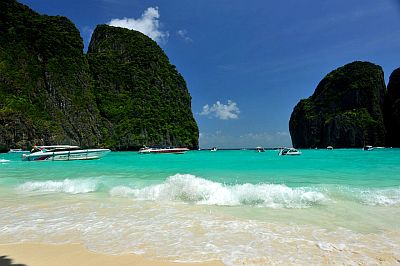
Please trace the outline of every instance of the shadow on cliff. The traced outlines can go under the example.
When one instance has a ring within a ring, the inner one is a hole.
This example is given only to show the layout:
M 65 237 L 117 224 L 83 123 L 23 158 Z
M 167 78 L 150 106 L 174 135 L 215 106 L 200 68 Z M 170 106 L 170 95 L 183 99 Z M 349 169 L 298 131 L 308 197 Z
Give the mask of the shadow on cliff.
M 15 264 L 11 261 L 13 260 L 7 257 L 9 256 L 0 256 L 0 266 L 28 266 L 24 264 Z

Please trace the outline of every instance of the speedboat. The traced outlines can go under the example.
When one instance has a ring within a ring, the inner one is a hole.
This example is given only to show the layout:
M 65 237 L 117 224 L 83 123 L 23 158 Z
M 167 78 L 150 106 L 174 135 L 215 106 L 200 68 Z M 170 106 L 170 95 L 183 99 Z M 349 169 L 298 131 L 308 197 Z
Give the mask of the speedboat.
M 10 149 L 8 153 L 25 153 L 30 151 L 26 151 L 21 149 Z
M 301 155 L 302 153 L 296 149 L 294 148 L 282 148 L 284 149 L 280 149 L 279 154 L 280 156 L 285 155 Z
M 53 146 L 34 146 L 30 153 L 31 154 L 22 154 L 22 161 L 59 161 L 82 160 L 89 160 L 98 159 L 104 156 L 111 151 L 108 149 L 82 149 L 78 146 L 60 145 Z
M 214 152 L 218 150 L 217 149 L 216 147 L 213 147 L 210 151 Z
M 188 148 L 172 147 L 163 147 L 153 146 L 149 147 L 145 146 L 139 150 L 139 153 L 142 154 L 152 154 L 150 153 L 157 154 L 166 154 L 171 153 L 178 154 L 182 154 L 190 150 Z
M 256 146 L 256 151 L 259 152 L 265 152 L 265 149 L 262 147 L 258 146 L 257 148 Z
M 333 146 L 327 146 L 327 148 L 325 149 L 329 150 L 333 150 Z
M 364 145 L 363 150 L 368 151 L 370 151 L 374 149 L 375 148 L 369 145 L 366 146 L 365 147 Z

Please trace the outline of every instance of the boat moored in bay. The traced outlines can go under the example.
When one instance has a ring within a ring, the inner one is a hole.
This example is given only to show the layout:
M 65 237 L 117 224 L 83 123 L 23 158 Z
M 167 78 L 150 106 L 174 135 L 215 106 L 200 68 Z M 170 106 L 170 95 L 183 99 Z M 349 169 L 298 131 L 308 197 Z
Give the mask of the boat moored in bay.
M 280 156 L 287 155 L 301 155 L 302 153 L 296 149 L 294 148 L 282 148 L 284 149 L 280 149 L 279 154 Z
M 150 153 L 157 154 L 166 154 L 171 153 L 178 154 L 182 154 L 190 150 L 188 148 L 174 147 L 155 146 L 151 146 L 149 147 L 145 146 L 139 150 L 139 153 L 142 154 L 152 154 Z
M 7 152 L 10 153 L 25 153 L 30 152 L 19 148 L 14 148 L 16 149 L 11 149 Z
M 364 151 L 370 151 L 374 149 L 374 147 L 369 145 L 365 146 L 363 148 Z
M 21 158 L 24 161 L 59 161 L 82 160 L 89 160 L 98 159 L 104 156 L 111 151 L 108 149 L 83 149 L 78 146 L 60 145 L 56 145 L 52 146 L 34 146 L 29 154 L 23 154 Z
M 255 150 L 258 152 L 265 152 L 265 149 L 263 147 L 259 146 L 258 147 L 257 146 Z

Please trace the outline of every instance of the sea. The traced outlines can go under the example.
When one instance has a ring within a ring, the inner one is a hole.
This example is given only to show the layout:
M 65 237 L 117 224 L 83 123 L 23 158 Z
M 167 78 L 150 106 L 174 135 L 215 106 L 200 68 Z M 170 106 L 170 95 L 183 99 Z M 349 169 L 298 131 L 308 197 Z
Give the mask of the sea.
M 0 154 L 0 244 L 19 243 L 46 243 L 50 244 L 81 243 L 90 251 L 107 254 L 139 254 L 152 259 L 180 262 L 202 262 L 218 260 L 227 265 L 317 265 L 325 264 L 366 265 L 391 265 L 400 264 L 400 149 L 383 148 L 365 152 L 361 149 L 303 150 L 301 156 L 279 156 L 276 150 L 261 152 L 246 150 L 190 151 L 184 154 L 139 154 L 135 152 L 112 152 L 102 159 L 87 161 L 62 161 L 28 162 L 22 161 L 18 153 Z

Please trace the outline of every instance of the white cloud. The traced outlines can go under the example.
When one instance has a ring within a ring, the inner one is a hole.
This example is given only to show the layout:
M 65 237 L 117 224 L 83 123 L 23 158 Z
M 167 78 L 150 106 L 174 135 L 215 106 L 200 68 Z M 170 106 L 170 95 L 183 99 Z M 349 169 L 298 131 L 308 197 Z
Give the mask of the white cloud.
M 176 34 L 180 37 L 186 42 L 189 43 L 194 41 L 189 37 L 188 37 L 187 33 L 188 34 L 187 30 L 178 30 Z
M 219 101 L 218 101 L 210 107 L 207 103 L 203 108 L 202 113 L 198 113 L 201 115 L 205 115 L 210 117 L 213 116 L 222 120 L 237 119 L 239 118 L 240 111 L 236 103 L 230 100 L 228 100 L 227 105 L 223 104 Z
M 159 12 L 158 7 L 149 7 L 143 13 L 140 18 L 136 19 L 132 18 L 112 19 L 108 24 L 112 26 L 120 27 L 138 31 L 141 32 L 157 42 L 166 40 L 170 33 L 161 31 L 161 25 L 159 21 L 160 16 Z

